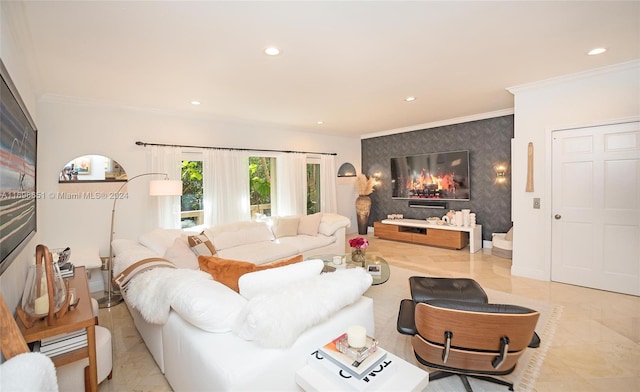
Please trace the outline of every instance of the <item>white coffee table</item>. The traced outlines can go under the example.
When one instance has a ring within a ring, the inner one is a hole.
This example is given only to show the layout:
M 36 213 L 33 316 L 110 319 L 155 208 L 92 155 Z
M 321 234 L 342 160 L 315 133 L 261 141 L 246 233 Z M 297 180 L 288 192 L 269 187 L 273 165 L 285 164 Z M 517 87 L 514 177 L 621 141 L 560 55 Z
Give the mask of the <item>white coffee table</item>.
M 388 379 L 371 390 L 384 391 L 423 391 L 427 386 L 429 379 L 429 373 L 409 363 L 387 351 L 387 357 L 396 362 L 396 368 L 392 376 Z M 325 376 L 324 372 L 309 365 L 307 365 L 297 371 L 295 377 L 296 382 L 305 392 L 339 391 L 344 389 L 344 385 L 337 384 Z

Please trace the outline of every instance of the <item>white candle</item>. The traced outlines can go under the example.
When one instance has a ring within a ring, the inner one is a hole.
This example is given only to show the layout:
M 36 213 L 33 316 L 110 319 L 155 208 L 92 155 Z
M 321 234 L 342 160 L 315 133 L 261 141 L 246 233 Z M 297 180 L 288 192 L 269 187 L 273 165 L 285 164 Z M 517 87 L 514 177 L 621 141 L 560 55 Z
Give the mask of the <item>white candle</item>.
M 366 345 L 367 337 L 366 330 L 363 326 L 359 326 L 350 326 L 347 330 L 347 339 L 350 346 L 356 348 L 361 348 Z
M 333 264 L 338 265 L 342 264 L 342 256 L 333 256 Z
M 49 310 L 49 301 L 48 294 L 43 295 L 43 296 L 36 298 L 34 305 L 34 311 L 36 315 L 38 315 L 47 314 Z

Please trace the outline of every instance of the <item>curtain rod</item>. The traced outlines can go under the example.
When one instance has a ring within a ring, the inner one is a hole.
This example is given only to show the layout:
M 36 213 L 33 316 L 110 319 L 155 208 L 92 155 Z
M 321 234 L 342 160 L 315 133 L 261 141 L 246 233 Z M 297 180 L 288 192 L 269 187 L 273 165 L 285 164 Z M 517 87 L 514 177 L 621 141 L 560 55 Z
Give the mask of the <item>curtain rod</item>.
M 241 148 L 219 147 L 204 146 L 184 145 L 173 144 L 151 143 L 144 142 L 140 141 L 136 141 L 135 144 L 143 147 L 150 146 L 180 147 L 192 148 L 209 149 L 240 151 L 270 152 L 293 153 L 315 154 L 322 155 L 332 155 L 336 157 L 337 153 L 315 152 L 302 151 L 282 150 L 261 149 Z

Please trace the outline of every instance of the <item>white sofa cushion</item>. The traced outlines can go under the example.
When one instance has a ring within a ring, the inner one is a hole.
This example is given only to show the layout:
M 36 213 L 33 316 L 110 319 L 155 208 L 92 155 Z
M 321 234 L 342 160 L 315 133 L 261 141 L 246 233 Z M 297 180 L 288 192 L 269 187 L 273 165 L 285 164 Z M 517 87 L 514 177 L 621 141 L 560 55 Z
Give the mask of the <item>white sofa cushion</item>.
M 279 239 L 275 241 L 264 241 L 255 243 L 251 243 L 235 247 L 217 251 L 217 256 L 222 258 L 236 260 L 252 262 L 256 264 L 263 264 L 271 261 L 283 259 L 300 253 L 297 248 L 297 247 L 278 242 L 282 239 Z
M 336 238 L 332 236 L 316 235 L 318 236 L 301 235 L 293 237 L 287 237 L 279 238 L 278 240 L 281 244 L 290 246 L 298 248 L 298 253 L 302 253 L 310 250 L 323 247 L 331 244 L 336 241 Z
M 182 235 L 182 231 L 178 229 L 165 229 L 157 228 L 149 232 L 143 234 L 139 236 L 138 241 L 143 245 L 157 253 L 159 255 L 163 255 L 169 247 L 171 247 L 176 239 Z
M 263 347 L 274 348 L 283 348 L 290 347 L 301 333 L 311 327 L 324 321 L 337 311 L 354 302 L 369 288 L 372 282 L 372 277 L 362 268 L 351 268 L 323 274 L 282 287 L 278 289 L 264 291 L 250 300 L 238 316 L 234 325 L 233 332 L 244 339 L 252 341 Z
M 273 233 L 266 222 L 239 222 L 233 224 L 217 226 L 212 228 L 206 228 L 204 231 L 205 235 L 212 241 L 215 248 L 218 252 L 226 249 L 259 242 L 267 241 L 271 241 L 275 239 Z
M 228 332 L 232 330 L 233 324 L 237 316 L 246 303 L 246 299 L 223 284 L 212 280 L 201 280 L 192 282 L 190 285 L 181 287 L 176 291 L 171 303 L 171 307 L 184 319 L 195 326 L 203 330 L 211 332 Z
M 186 237 L 182 236 L 183 237 L 176 238 L 173 245 L 167 249 L 163 257 L 169 260 L 175 264 L 177 268 L 199 269 L 197 257 L 188 245 Z
M 317 259 L 312 259 L 280 267 L 247 273 L 241 276 L 238 281 L 240 295 L 247 299 L 251 299 L 263 291 L 268 290 L 278 289 L 295 282 L 303 280 L 320 274 L 324 266 L 324 261 Z
M 276 238 L 291 236 L 296 236 L 298 233 L 298 227 L 300 219 L 299 217 L 280 217 L 273 220 L 273 231 Z
M 318 233 L 318 231 L 321 220 L 323 213 L 316 213 L 309 215 L 304 215 L 300 217 L 297 233 L 305 235 L 316 236 Z
M 318 230 L 319 233 L 326 236 L 330 236 L 334 234 L 337 230 L 343 227 L 350 227 L 350 220 L 346 217 L 338 214 L 332 213 L 323 213 Z

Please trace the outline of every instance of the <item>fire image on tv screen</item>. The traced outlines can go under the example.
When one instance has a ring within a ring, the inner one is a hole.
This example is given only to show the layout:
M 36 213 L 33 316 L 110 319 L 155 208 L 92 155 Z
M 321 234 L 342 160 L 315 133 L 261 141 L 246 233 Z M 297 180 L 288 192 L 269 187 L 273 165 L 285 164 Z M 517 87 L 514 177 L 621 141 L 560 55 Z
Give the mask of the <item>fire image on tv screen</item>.
M 410 199 L 441 199 L 470 200 L 469 151 L 455 151 L 453 152 L 435 153 L 391 158 L 392 197 Z

